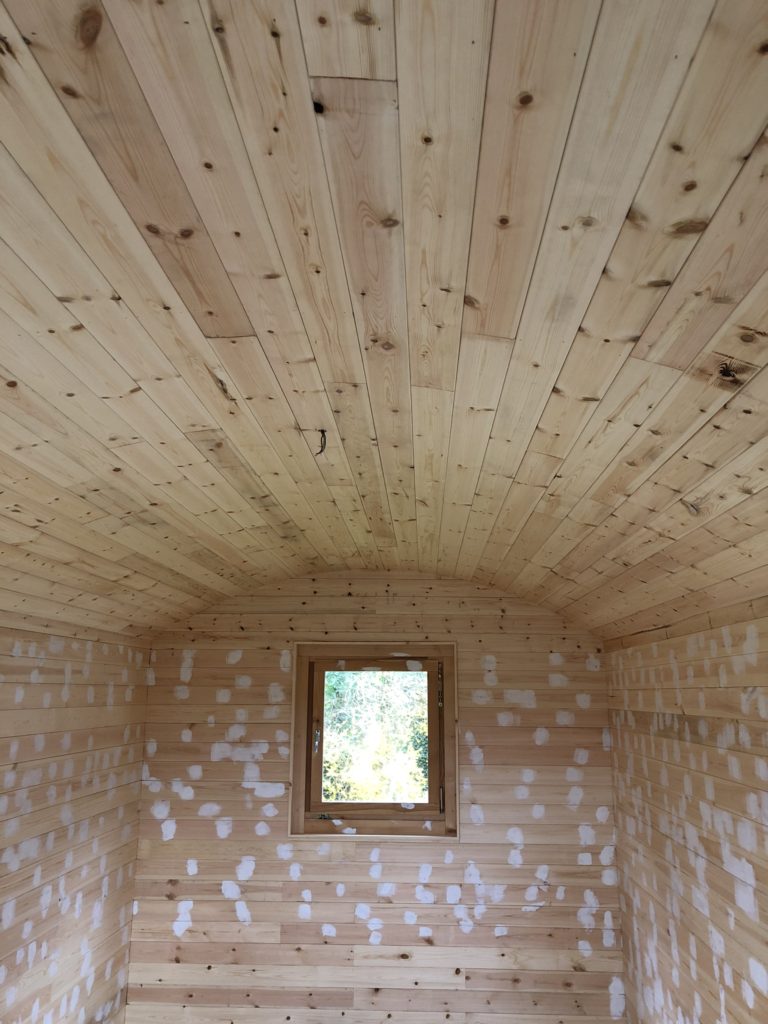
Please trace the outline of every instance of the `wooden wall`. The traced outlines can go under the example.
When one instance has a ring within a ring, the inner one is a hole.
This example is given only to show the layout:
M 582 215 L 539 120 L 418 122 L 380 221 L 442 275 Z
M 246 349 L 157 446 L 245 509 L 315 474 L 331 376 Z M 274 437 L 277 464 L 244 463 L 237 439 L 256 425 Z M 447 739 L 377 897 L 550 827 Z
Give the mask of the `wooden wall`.
M 607 683 L 593 639 L 564 625 L 556 615 L 470 583 L 386 577 L 381 575 L 293 580 L 193 617 L 187 630 L 158 639 L 154 686 L 149 688 L 146 759 L 127 1017 L 130 1024 L 274 1023 L 425 1024 L 577 1023 L 603 1024 L 624 1018 L 624 1006 L 611 797 Z M 398 649 L 413 640 L 456 641 L 458 648 L 460 712 L 460 839 L 288 838 L 287 811 L 293 644 L 298 641 L 387 639 Z
M 628 985 L 628 1018 L 638 1024 L 743 1024 L 768 1020 L 768 944 L 768 690 L 764 682 L 768 663 L 768 620 L 745 608 L 718 611 L 718 625 L 698 621 L 678 624 L 672 631 L 618 641 L 610 656 L 619 860 Z
M 123 1020 L 136 852 L 143 730 L 146 701 L 147 651 L 126 645 L 117 637 L 113 643 L 53 636 L 45 632 L 0 628 L 0 991 L 0 1020 L 5 1024 L 51 1024 L 55 1022 L 117 1024 Z

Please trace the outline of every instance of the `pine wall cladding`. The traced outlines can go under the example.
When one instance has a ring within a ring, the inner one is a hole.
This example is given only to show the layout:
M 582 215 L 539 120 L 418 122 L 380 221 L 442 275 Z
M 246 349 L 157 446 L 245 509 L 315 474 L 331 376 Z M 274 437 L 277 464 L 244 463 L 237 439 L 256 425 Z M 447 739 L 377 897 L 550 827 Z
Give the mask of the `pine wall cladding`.
M 746 1024 L 768 1020 L 768 949 L 765 942 L 768 917 L 768 691 L 765 681 L 768 664 L 768 619 L 740 620 L 720 611 L 718 628 L 686 632 L 683 624 L 672 638 L 643 642 L 642 638 L 623 640 L 610 656 L 619 860 L 627 968 L 628 1018 L 641 1024 Z
M 431 1024 L 448 1019 L 463 1024 L 521 1021 L 605 1023 L 625 1017 L 613 826 L 607 682 L 595 640 L 564 625 L 557 615 L 460 581 L 333 577 L 284 583 L 194 617 L 185 630 L 155 639 L 155 684 L 149 688 L 145 771 L 127 1014 L 129 1024 L 247 1022 Z M 458 651 L 460 840 L 287 836 L 293 643 L 300 641 L 376 641 L 391 637 L 394 651 L 417 641 L 455 641 Z
M 119 1024 L 124 1016 L 138 823 L 148 651 L 126 644 L 96 642 L 0 628 L 0 917 L 0 1019 L 5 1024 L 91 1024 Z

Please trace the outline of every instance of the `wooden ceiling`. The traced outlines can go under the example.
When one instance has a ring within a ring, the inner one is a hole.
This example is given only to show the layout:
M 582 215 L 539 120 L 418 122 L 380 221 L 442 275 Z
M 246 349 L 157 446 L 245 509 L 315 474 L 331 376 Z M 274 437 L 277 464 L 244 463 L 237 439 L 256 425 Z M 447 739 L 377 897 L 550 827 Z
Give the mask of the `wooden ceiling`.
M 7 0 L 0 10 L 0 566 L 0 611 L 10 624 L 38 619 L 90 629 L 142 633 L 273 580 L 331 570 L 384 569 L 478 580 L 555 608 L 603 636 L 616 636 L 768 592 L 768 40 L 766 0 L 419 0 Z

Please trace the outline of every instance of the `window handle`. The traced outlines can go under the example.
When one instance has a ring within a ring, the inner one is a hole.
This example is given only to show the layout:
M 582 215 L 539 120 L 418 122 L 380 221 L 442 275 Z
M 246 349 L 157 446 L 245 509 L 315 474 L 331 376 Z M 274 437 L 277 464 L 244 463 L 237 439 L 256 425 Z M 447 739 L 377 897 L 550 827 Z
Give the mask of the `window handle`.
M 314 731 L 313 750 L 313 754 L 317 755 L 319 748 L 321 735 L 321 731 L 319 727 L 316 727 Z

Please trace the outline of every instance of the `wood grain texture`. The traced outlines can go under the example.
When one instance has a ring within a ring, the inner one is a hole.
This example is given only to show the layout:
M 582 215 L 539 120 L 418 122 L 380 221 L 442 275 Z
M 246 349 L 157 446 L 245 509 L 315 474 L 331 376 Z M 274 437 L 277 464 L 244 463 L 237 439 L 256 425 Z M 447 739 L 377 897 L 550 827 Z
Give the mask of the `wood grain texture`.
M 0 974 L 3 980 L 3 1018 L 10 1022 L 79 1017 L 120 1024 L 124 1017 L 135 864 L 149 651 L 120 643 L 74 639 L 33 629 L 3 628 L 0 632 L 0 778 L 0 810 L 4 839 L 0 876 Z
M 610 807 L 605 798 L 610 777 L 605 683 L 598 651 L 588 635 L 568 629 L 555 615 L 470 584 L 382 574 L 298 579 L 225 604 L 190 623 L 190 633 L 158 637 L 147 724 L 147 766 L 137 882 L 128 1021 L 148 1012 L 181 1020 L 189 1001 L 215 1021 L 224 1013 L 320 1014 L 366 1021 L 373 1012 L 412 1024 L 432 1020 L 436 1012 L 465 1015 L 465 1019 L 562 1021 L 587 1009 L 597 1020 L 623 1019 L 620 942 Z M 287 805 L 293 644 L 296 639 L 362 642 L 389 636 L 401 651 L 412 641 L 456 642 L 458 659 L 460 839 L 333 836 L 289 838 Z
M 760 0 L 568 2 L 273 0 L 96 1 L 92 4 L 10 0 L 0 10 L 0 220 L 0 563 L 6 571 L 0 606 L 15 624 L 41 617 L 59 628 L 151 633 L 227 596 L 310 571 L 373 569 L 422 571 L 492 584 L 561 612 L 606 636 L 669 626 L 687 615 L 759 597 L 765 571 L 760 543 L 768 317 L 765 147 L 768 14 Z
M 746 1023 L 766 1016 L 767 1004 L 765 925 L 767 892 L 768 788 L 764 724 L 768 714 L 762 682 L 766 657 L 766 620 L 730 608 L 720 618 L 719 626 L 688 624 L 671 638 L 626 637 L 610 654 L 617 823 L 619 831 L 619 860 L 623 904 L 633 910 L 624 917 L 629 1019 L 640 1022 L 670 1019 L 694 1006 L 701 1021 L 729 1020 Z
M 393 0 L 369 0 L 362 4 L 357 0 L 296 0 L 309 75 L 329 78 L 395 80 L 396 71 Z
M 418 4 L 397 1 L 396 6 L 399 93 L 401 98 L 400 139 L 409 330 L 412 338 L 412 378 L 416 386 L 453 390 L 455 383 L 472 217 L 472 201 L 476 180 L 494 5 L 484 0 L 431 0 Z M 464 69 L 460 78 L 451 71 L 459 65 Z

